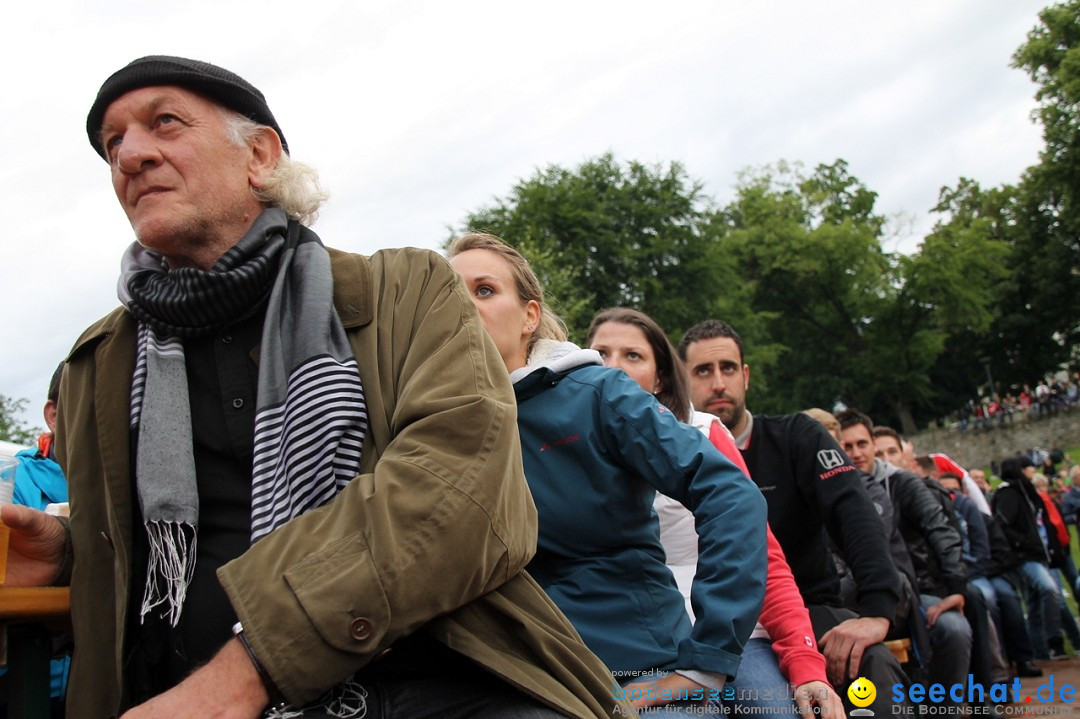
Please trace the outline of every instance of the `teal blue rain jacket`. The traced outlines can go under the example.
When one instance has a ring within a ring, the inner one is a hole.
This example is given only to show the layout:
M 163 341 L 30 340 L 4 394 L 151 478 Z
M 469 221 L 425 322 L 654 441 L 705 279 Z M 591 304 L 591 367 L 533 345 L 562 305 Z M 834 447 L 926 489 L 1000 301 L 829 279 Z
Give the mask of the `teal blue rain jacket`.
M 514 372 L 525 472 L 539 512 L 538 554 L 527 568 L 579 631 L 586 644 L 609 666 L 621 682 L 652 670 L 685 669 L 735 675 L 745 643 L 760 613 L 766 577 L 766 504 L 758 488 L 717 450 L 699 430 L 680 422 L 622 371 L 597 366 L 597 354 L 563 342 L 541 368 L 527 367 Z M 698 621 L 692 626 L 658 538 L 658 522 L 651 505 L 657 490 L 682 502 L 694 512 L 700 545 L 699 566 L 690 598 Z

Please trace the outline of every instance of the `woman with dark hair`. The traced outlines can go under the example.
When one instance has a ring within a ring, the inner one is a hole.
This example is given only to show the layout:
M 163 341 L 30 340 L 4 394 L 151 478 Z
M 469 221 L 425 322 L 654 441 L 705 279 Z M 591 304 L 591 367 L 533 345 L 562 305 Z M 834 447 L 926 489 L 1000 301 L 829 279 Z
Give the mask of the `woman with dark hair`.
M 604 368 L 597 353 L 568 343 L 558 322 L 549 321 L 539 283 L 522 255 L 491 235 L 470 234 L 453 242 L 448 255 L 477 305 L 482 322 L 500 352 L 515 388 L 525 473 L 537 506 L 539 522 L 538 551 L 527 569 L 576 627 L 587 645 L 612 669 L 623 693 L 639 708 L 663 704 L 664 715 L 700 714 L 702 701 L 717 701 L 728 677 L 736 675 L 743 647 L 759 612 L 765 581 L 765 503 L 756 487 L 700 434 L 680 422 L 624 373 Z M 700 562 L 707 570 L 698 574 L 691 594 L 698 620 L 691 624 L 681 595 L 665 563 L 652 504 L 657 489 L 692 507 L 702 533 Z
M 749 713 L 767 716 L 791 716 L 796 706 L 805 713 L 816 712 L 843 718 L 843 702 L 828 682 L 824 658 L 817 648 L 809 615 L 779 543 L 767 528 L 768 566 L 764 602 L 758 622 L 744 649 L 742 665 L 724 697 L 726 703 L 744 708 Z M 596 313 L 590 325 L 585 344 L 599 352 L 606 366 L 622 369 L 681 420 L 699 428 L 745 475 L 750 473 L 727 428 L 715 416 L 693 410 L 682 363 L 661 327 L 645 313 L 629 308 L 609 308 Z M 667 561 L 685 595 L 698 567 L 698 538 L 693 514 L 677 501 L 658 493 L 653 504 L 660 520 L 661 541 L 667 554 Z

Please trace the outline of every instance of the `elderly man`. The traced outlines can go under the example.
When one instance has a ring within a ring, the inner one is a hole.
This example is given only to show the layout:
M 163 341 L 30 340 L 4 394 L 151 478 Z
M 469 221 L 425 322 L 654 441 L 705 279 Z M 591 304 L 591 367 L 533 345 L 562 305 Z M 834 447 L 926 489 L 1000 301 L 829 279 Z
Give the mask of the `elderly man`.
M 321 199 L 312 171 L 290 160 L 285 139 L 261 92 L 229 70 L 182 58 L 156 56 L 138 59 L 105 80 L 86 120 L 91 145 L 109 164 L 115 192 L 138 238 L 121 261 L 120 308 L 87 330 L 67 357 L 56 446 L 71 485 L 71 526 L 27 509 L 4 507 L 3 519 L 13 527 L 11 576 L 16 584 L 70 581 L 76 644 L 68 706 L 74 716 L 258 717 L 270 706 L 270 716 L 605 716 L 633 711 L 612 699 L 611 676 L 523 569 L 535 549 L 536 517 L 521 467 L 513 394 L 500 359 L 459 279 L 439 255 L 419 250 L 385 251 L 366 257 L 327 250 L 307 226 Z

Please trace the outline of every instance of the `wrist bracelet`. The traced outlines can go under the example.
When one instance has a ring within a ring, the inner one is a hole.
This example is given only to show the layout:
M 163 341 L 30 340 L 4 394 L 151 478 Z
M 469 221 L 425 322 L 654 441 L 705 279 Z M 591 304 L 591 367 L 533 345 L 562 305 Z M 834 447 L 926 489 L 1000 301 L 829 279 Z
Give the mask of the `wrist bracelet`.
M 280 710 L 288 707 L 288 702 L 278 688 L 257 658 L 245 635 L 242 623 L 238 621 L 232 628 L 232 633 L 240 642 L 246 652 L 267 692 L 269 699 L 269 704 L 272 709 Z

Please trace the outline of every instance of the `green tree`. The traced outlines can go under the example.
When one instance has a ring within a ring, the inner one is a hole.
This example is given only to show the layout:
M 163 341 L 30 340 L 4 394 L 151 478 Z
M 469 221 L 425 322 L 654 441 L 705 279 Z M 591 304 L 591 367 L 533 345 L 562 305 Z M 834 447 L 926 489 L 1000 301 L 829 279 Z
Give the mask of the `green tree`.
M 31 445 L 36 439 L 41 430 L 26 425 L 17 417 L 25 408 L 28 403 L 27 399 L 14 399 L 0 394 L 0 440 L 22 445 Z
M 689 177 L 681 163 L 649 165 L 637 162 L 621 163 L 608 153 L 571 169 L 551 166 L 516 184 L 508 195 L 468 215 L 461 230 L 485 231 L 499 236 L 527 256 L 556 308 L 567 322 L 572 339 L 581 340 L 594 312 L 607 306 L 628 306 L 645 311 L 676 337 L 698 319 L 741 305 L 729 264 L 716 253 L 711 201 L 703 193 L 701 183 Z
M 793 411 L 814 405 L 829 406 L 836 400 L 865 409 L 882 421 L 898 421 L 905 433 L 916 430 L 916 411 L 929 412 L 935 397 L 929 373 L 951 333 L 967 326 L 982 331 L 990 323 L 989 294 L 962 283 L 965 274 L 996 277 L 1004 249 L 976 233 L 944 232 L 932 234 L 914 256 L 886 252 L 881 245 L 886 221 L 873 210 L 877 195 L 850 173 L 846 163 L 840 159 L 831 165 L 820 165 L 811 173 L 783 164 L 743 176 L 735 201 L 723 212 L 729 231 L 721 244 L 735 257 L 738 274 L 750 285 L 751 309 L 770 313 L 768 335 L 783 351 L 782 360 L 764 369 L 764 386 L 754 379 L 755 405 L 766 411 Z
M 1001 299 L 1002 321 L 998 331 L 1003 337 L 1028 343 L 1023 347 L 1010 347 L 1012 365 L 1031 379 L 1069 359 L 1080 341 L 1080 314 L 1076 310 L 1080 289 L 1080 0 L 1074 0 L 1046 8 L 1039 14 L 1040 22 L 1013 56 L 1014 66 L 1027 72 L 1036 85 L 1037 117 L 1042 126 L 1045 145 L 1038 164 L 1028 169 L 1017 190 L 1012 219 L 1016 225 L 1010 258 L 1014 279 Z
M 1036 287 L 1039 281 L 1032 276 L 1033 249 L 1046 227 L 1024 186 L 1006 186 L 984 190 L 974 181 L 962 178 L 955 188 L 943 187 L 935 212 L 943 214 L 934 231 L 939 234 L 956 233 L 987 238 L 1005 254 L 999 275 L 964 274 L 965 288 L 989 295 L 990 324 L 959 328 L 949 339 L 948 346 L 933 371 L 936 384 L 951 394 L 950 408 L 958 407 L 981 390 L 988 390 L 988 367 L 995 381 L 994 391 L 1004 392 L 1033 380 L 1061 361 L 1062 346 L 1056 328 L 1058 314 L 1076 316 L 1072 305 L 1062 296 L 1054 302 L 1066 302 L 1065 312 L 1047 300 L 1044 292 Z

